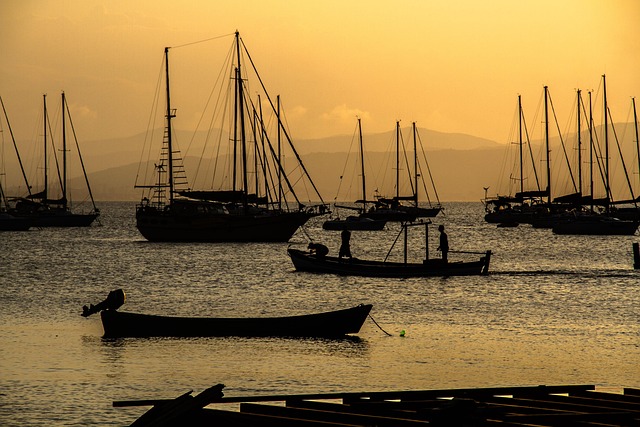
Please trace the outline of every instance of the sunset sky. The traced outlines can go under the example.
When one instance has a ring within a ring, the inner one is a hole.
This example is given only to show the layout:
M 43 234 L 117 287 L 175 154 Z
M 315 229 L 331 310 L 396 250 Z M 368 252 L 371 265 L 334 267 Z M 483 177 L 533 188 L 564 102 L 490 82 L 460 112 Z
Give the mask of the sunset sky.
M 522 94 L 525 111 L 537 108 L 545 84 L 549 86 L 557 113 L 567 122 L 576 88 L 599 90 L 602 74 L 606 74 L 610 108 L 616 121 L 628 121 L 632 96 L 640 96 L 640 0 L 559 0 L 345 1 L 246 1 L 2 0 L 0 4 L 0 91 L 18 139 L 33 138 L 44 92 L 56 103 L 61 89 L 66 92 L 76 128 L 84 141 L 128 136 L 145 131 L 165 46 L 178 46 L 239 31 L 271 92 L 281 96 L 293 138 L 315 138 L 353 132 L 356 114 L 362 117 L 366 132 L 391 131 L 397 119 L 437 131 L 465 133 L 507 143 L 518 95 Z M 233 38 L 176 50 L 172 57 L 175 65 L 177 128 L 192 128 L 204 95 L 189 71 L 211 69 L 212 81 L 222 60 L 216 53 L 226 52 Z

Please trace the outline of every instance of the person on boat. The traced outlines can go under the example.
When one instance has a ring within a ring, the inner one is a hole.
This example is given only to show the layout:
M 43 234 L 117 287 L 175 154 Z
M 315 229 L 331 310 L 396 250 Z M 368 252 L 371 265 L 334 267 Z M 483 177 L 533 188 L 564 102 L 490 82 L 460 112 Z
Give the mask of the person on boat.
M 351 234 L 349 230 L 343 230 L 341 233 L 341 245 L 339 251 L 339 259 L 342 259 L 343 256 L 348 258 L 351 259 L 352 257 L 350 249 L 350 240 Z
M 448 254 L 449 250 L 448 237 L 445 231 L 444 230 L 444 226 L 442 225 L 441 224 L 438 228 L 440 235 L 439 239 L 440 243 L 439 247 L 436 250 L 441 251 L 442 255 L 442 259 L 445 263 L 448 262 Z
M 312 242 L 308 244 L 308 248 L 312 256 L 313 255 L 314 255 L 318 258 L 323 258 L 329 253 L 329 249 L 325 245 Z

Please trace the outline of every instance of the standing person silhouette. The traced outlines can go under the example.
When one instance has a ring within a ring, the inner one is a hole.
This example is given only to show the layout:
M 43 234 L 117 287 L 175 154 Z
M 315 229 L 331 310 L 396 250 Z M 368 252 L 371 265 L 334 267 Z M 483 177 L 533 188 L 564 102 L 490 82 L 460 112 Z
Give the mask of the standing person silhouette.
M 445 231 L 444 232 L 444 227 L 445 226 L 441 225 L 438 228 L 440 235 L 439 240 L 440 244 L 437 250 L 441 251 L 442 255 L 442 259 L 446 264 L 448 261 L 448 256 L 449 248 L 448 237 Z
M 350 240 L 351 234 L 349 230 L 343 230 L 341 234 L 341 245 L 339 251 L 339 259 L 342 259 L 343 256 L 348 258 L 351 259 L 352 257 L 350 249 Z

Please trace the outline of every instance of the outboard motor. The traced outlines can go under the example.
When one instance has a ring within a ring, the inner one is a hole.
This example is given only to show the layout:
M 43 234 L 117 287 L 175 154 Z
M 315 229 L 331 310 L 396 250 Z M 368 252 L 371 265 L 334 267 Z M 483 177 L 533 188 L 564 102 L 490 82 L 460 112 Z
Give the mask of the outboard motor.
M 122 289 L 118 289 L 110 292 L 105 300 L 101 302 L 96 305 L 90 304 L 89 307 L 83 305 L 83 311 L 82 316 L 87 317 L 95 313 L 99 312 L 103 310 L 116 310 L 122 306 L 126 302 L 126 297 L 125 293 Z

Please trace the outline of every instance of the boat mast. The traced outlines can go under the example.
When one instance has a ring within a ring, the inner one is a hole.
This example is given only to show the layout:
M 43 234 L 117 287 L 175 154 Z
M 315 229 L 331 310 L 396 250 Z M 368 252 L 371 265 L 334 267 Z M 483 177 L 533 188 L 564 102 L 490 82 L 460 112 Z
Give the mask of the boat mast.
M 523 160 L 523 150 L 522 127 L 522 114 L 521 95 L 518 95 L 518 105 L 519 119 L 518 123 L 519 133 L 519 150 L 520 172 L 520 191 L 522 195 L 524 192 L 524 183 Z
M 365 172 L 364 161 L 363 140 L 361 126 L 361 120 L 358 116 L 358 129 L 359 133 L 360 151 L 361 174 L 362 178 L 362 193 L 363 213 L 367 212 L 366 211 L 366 206 L 367 202 L 366 195 L 366 189 Z
M 632 100 L 634 119 L 635 134 L 636 140 L 636 146 L 638 159 L 639 177 L 640 179 L 640 143 L 638 131 L 638 122 L 636 108 L 635 97 L 633 97 Z
M 412 122 L 413 135 L 414 155 L 414 185 L 415 190 L 414 197 L 415 207 L 418 208 L 418 161 L 417 146 L 417 142 L 416 123 Z
M 47 159 L 47 114 L 46 97 L 46 93 L 43 96 L 43 108 L 44 116 L 43 120 L 44 124 L 44 184 L 43 199 L 45 203 L 48 198 L 48 182 Z
M 398 120 L 396 123 L 396 200 L 400 201 L 399 200 L 399 169 L 400 171 L 399 164 L 399 155 L 400 157 L 399 149 L 399 145 L 400 125 Z
M 238 61 L 237 68 L 237 87 L 238 105 L 237 107 L 240 120 L 240 137 L 242 153 L 243 183 L 244 194 L 243 197 L 243 206 L 246 211 L 247 207 L 248 180 L 246 167 L 246 141 L 244 117 L 243 91 L 243 87 L 241 71 L 241 66 L 240 59 L 241 61 L 239 38 L 239 33 L 237 30 L 235 34 L 236 39 L 237 61 Z
M 549 137 L 549 131 L 548 108 L 548 86 L 544 86 L 545 113 L 545 133 L 546 155 L 547 179 L 547 193 L 548 203 L 550 206 L 552 201 L 551 194 L 551 175 L 550 160 Z
M 607 76 L 603 75 L 603 87 L 604 109 L 604 125 L 605 147 L 605 175 L 606 197 L 606 211 L 609 212 L 610 194 L 609 169 L 609 155 L 608 132 L 608 108 L 607 104 L 606 83 L 606 77 Z
M 593 122 L 592 99 L 592 93 L 593 92 L 589 91 L 589 133 L 590 155 L 590 165 L 589 170 L 590 190 L 591 200 L 590 211 L 593 212 L 594 208 L 594 192 L 593 169 L 593 155 L 594 151 L 593 130 Z
M 277 160 L 280 165 L 282 164 L 281 159 L 281 123 L 280 116 L 281 112 L 280 95 L 277 95 L 276 101 L 277 105 L 277 109 L 276 113 L 278 118 L 277 146 Z M 278 204 L 279 210 L 282 210 L 282 201 L 283 195 L 282 180 L 282 167 L 278 167 Z
M 167 129 L 166 134 L 167 134 L 168 166 L 169 201 L 169 205 L 173 203 L 174 193 L 173 160 L 172 133 L 171 119 L 175 116 L 175 111 L 172 111 L 171 106 L 170 90 L 169 67 L 168 53 L 170 48 L 165 46 L 165 67 L 167 112 L 166 110 Z
M 67 162 L 66 131 L 65 103 L 65 94 L 63 91 L 61 96 L 62 104 L 62 133 L 63 155 L 63 168 L 62 191 L 62 200 L 64 208 L 68 207 L 67 206 Z
M 578 147 L 578 192 L 582 198 L 582 158 L 581 153 L 582 153 L 581 130 L 581 116 L 580 112 L 581 98 L 581 91 L 579 88 L 577 91 L 577 125 Z

